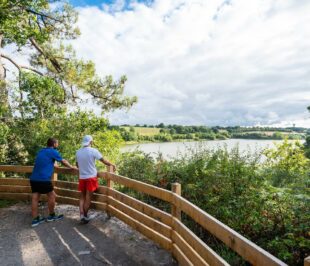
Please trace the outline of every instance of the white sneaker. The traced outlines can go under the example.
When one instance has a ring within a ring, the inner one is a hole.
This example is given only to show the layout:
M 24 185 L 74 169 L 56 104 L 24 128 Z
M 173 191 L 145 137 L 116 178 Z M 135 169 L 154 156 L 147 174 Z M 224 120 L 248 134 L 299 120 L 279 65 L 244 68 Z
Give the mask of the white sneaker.
M 95 218 L 96 216 L 96 214 L 90 214 L 92 215 L 88 215 L 86 218 L 84 215 L 84 219 L 87 221 L 89 221 Z
M 96 216 L 97 215 L 93 214 L 88 216 L 80 215 L 80 219 L 81 223 L 86 224 L 91 220 L 95 218 Z

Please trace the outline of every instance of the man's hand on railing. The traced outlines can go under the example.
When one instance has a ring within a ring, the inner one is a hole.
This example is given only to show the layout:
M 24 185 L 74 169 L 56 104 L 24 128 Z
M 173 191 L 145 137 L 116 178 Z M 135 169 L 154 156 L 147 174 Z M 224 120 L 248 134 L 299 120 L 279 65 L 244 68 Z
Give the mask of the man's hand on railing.
M 112 164 L 109 166 L 112 166 L 113 172 L 116 172 L 116 165 Z

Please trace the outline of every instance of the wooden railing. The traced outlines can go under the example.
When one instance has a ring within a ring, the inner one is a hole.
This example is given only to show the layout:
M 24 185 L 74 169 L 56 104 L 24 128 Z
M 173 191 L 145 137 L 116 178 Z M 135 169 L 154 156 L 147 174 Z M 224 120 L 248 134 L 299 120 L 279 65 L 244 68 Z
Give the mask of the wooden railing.
M 254 265 L 286 265 L 286 264 L 199 208 L 181 196 L 181 185 L 176 183 L 172 184 L 172 191 L 167 190 L 135 180 L 112 173 L 111 168 L 107 172 L 99 172 L 97 176 L 107 180 L 107 186 L 100 186 L 94 195 L 92 207 L 96 209 L 105 211 L 109 214 L 118 218 L 157 243 L 162 247 L 171 252 L 180 265 L 230 265 L 208 246 L 181 222 L 181 212 L 185 213 L 200 225 L 223 242 L 247 261 Z M 57 180 L 57 174 L 61 174 L 78 175 L 77 171 L 66 168 L 56 168 L 53 176 L 53 180 L 57 197 L 57 202 L 68 204 L 78 205 L 79 193 L 77 190 L 78 183 L 62 181 Z M 4 199 L 27 200 L 31 200 L 31 190 L 29 184 L 29 180 L 24 178 L 0 178 L 0 198 Z M 114 182 L 135 190 L 152 196 L 171 204 L 171 214 L 161 210 L 123 193 L 113 188 Z M 20 166 L 0 165 L 0 172 L 32 173 L 32 166 Z

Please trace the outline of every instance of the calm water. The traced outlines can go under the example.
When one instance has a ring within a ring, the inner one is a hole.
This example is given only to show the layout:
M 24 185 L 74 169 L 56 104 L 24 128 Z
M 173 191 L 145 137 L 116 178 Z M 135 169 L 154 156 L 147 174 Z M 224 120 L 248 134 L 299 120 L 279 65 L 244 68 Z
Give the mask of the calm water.
M 162 153 L 163 157 L 167 159 L 174 157 L 179 153 L 184 154 L 189 148 L 193 148 L 206 147 L 211 149 L 215 149 L 219 147 L 224 147 L 226 146 L 228 150 L 230 150 L 238 145 L 241 152 L 246 152 L 255 153 L 256 151 L 260 151 L 266 148 L 274 147 L 274 143 L 281 143 L 283 140 L 256 140 L 234 139 L 230 139 L 226 140 L 205 141 L 197 142 L 177 142 L 155 143 L 138 144 L 132 145 L 128 145 L 124 146 L 121 150 L 122 152 L 131 151 L 137 149 L 149 153 L 154 157 L 157 157 L 158 153 Z

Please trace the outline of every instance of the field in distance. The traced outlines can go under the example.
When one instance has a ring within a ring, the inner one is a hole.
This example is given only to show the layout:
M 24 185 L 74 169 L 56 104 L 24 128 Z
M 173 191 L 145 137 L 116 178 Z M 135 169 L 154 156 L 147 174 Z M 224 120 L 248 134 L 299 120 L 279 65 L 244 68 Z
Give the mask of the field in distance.
M 157 128 L 141 127 L 133 127 L 135 132 L 136 133 L 142 136 L 152 136 L 156 135 L 160 133 L 160 129 L 162 128 Z M 128 131 L 130 131 L 130 127 L 120 127 L 126 129 Z

